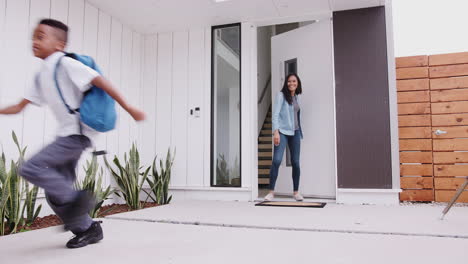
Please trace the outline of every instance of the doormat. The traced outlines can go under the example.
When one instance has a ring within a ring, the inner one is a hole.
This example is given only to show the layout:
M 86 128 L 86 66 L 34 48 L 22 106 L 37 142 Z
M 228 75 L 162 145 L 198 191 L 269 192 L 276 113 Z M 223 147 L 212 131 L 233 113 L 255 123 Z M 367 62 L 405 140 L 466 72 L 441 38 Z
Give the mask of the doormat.
M 315 202 L 297 202 L 277 201 L 264 201 L 259 203 L 255 204 L 255 206 L 267 206 L 286 207 L 298 207 L 317 208 L 324 208 L 326 204 L 327 203 Z

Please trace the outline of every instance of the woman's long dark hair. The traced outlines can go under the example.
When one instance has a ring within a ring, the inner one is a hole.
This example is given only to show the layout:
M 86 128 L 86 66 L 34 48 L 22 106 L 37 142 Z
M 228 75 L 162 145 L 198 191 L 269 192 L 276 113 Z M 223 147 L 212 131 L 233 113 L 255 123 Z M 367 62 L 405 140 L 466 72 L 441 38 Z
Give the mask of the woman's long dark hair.
M 295 94 L 301 94 L 302 92 L 302 86 L 301 81 L 298 75 L 294 73 L 290 73 L 285 79 L 282 90 L 281 91 L 283 94 L 286 100 L 289 104 L 292 104 L 293 100 L 291 94 L 291 93 L 288 87 L 288 81 L 291 76 L 295 76 L 297 79 L 298 84 L 296 89 Z

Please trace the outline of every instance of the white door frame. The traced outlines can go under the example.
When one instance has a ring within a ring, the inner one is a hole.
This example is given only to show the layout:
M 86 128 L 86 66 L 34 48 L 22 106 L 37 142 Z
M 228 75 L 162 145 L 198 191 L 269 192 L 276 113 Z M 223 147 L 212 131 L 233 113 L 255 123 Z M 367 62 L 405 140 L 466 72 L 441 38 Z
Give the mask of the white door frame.
M 243 26 L 242 30 L 250 30 L 249 35 L 251 38 L 251 56 L 250 61 L 251 67 L 250 86 L 255 93 L 251 92 L 251 94 L 255 96 L 255 100 L 250 100 L 252 110 L 251 115 L 253 115 L 252 124 L 250 124 L 256 128 L 258 124 L 258 116 L 257 93 L 258 89 L 257 74 L 258 74 L 257 67 L 257 53 L 258 49 L 257 38 L 258 27 L 271 26 L 280 24 L 300 22 L 316 20 L 332 19 L 332 12 L 322 12 L 303 16 L 279 18 L 264 20 L 252 21 L 248 23 L 243 23 L 242 26 Z M 252 144 L 254 162 L 252 163 L 251 174 L 252 193 L 251 196 L 251 200 L 254 201 L 259 199 L 258 194 L 258 135 L 256 129 L 250 129 L 251 132 L 255 131 L 251 136 L 251 141 L 255 144 Z M 337 159 L 336 155 L 337 151 L 337 144 L 335 139 L 335 197 L 336 197 L 338 188 L 337 167 Z M 336 108 L 335 106 L 334 117 L 334 134 L 336 140 Z M 333 73 L 333 92 L 335 95 L 335 74 Z M 334 72 L 334 55 L 332 51 L 332 58 L 333 72 Z M 333 31 L 333 21 L 331 29 Z M 333 38 L 332 40 L 332 46 L 333 44 Z
M 390 114 L 390 132 L 391 142 L 392 189 L 388 190 L 380 190 L 376 189 L 368 190 L 373 194 L 362 193 L 362 189 L 352 189 L 361 195 L 366 197 L 365 202 L 378 204 L 387 203 L 386 200 L 379 200 L 379 196 L 382 191 L 391 193 L 400 191 L 400 172 L 398 126 L 398 122 L 396 90 L 394 52 L 392 18 L 392 7 L 391 0 L 382 0 L 382 4 L 385 8 L 386 13 L 387 41 L 388 71 Z M 333 19 L 333 12 L 329 11 L 301 16 L 258 20 L 254 20 L 247 23 L 242 23 L 242 30 L 246 31 L 250 30 L 249 34 L 251 50 L 249 50 L 251 56 L 250 61 L 251 72 L 249 84 L 253 92 L 250 94 L 257 99 L 257 52 L 258 48 L 257 43 L 257 27 L 314 20 Z M 252 134 L 250 139 L 252 143 L 252 156 L 254 160 L 250 169 L 252 189 L 251 200 L 258 200 L 258 148 L 257 133 L 252 133 L 257 129 L 250 129 Z M 353 200 L 347 197 L 337 198 L 340 193 L 338 187 L 337 143 L 335 139 L 335 159 L 336 198 L 343 202 L 347 201 L 353 203 Z M 257 100 L 251 100 L 252 126 L 257 127 L 258 115 Z M 336 92 L 335 74 L 333 74 L 333 92 Z M 332 54 L 333 72 L 335 63 L 334 58 L 334 51 Z M 335 137 L 336 139 L 336 108 L 335 110 Z M 333 22 L 332 20 L 331 35 L 333 39 Z

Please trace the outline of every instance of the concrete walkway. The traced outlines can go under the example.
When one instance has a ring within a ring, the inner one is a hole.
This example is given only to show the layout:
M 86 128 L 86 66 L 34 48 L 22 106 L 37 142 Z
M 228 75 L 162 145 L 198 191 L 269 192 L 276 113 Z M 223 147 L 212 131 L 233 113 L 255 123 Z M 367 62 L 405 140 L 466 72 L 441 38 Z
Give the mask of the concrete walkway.
M 323 209 L 305 208 L 255 207 L 253 203 L 230 202 L 186 201 L 169 205 L 111 216 L 103 219 L 105 238 L 101 243 L 76 250 L 65 249 L 64 245 L 71 235 L 63 232 L 57 227 L 23 233 L 0 238 L 1 263 L 81 263 L 193 263 L 378 263 L 465 263 L 468 246 L 468 207 L 454 207 L 443 221 L 438 220 L 443 207 L 431 205 L 374 206 L 350 206 L 329 204 Z

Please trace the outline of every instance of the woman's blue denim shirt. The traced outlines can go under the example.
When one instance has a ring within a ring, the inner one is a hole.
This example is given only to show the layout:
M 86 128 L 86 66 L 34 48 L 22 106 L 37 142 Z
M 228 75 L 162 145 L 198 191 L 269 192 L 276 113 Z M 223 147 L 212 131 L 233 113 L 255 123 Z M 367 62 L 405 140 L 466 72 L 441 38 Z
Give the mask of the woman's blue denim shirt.
M 295 130 L 294 106 L 288 103 L 284 96 L 282 92 L 279 92 L 276 97 L 275 102 L 273 106 L 272 121 L 272 126 L 273 132 L 278 129 L 281 133 L 285 135 L 294 136 Z M 299 127 L 299 131 L 301 135 L 301 139 L 303 136 L 301 125 L 301 114 L 300 116 L 301 111 L 299 109 L 298 115 Z M 299 97 L 296 95 L 297 102 L 300 107 Z

